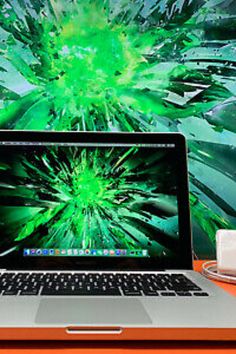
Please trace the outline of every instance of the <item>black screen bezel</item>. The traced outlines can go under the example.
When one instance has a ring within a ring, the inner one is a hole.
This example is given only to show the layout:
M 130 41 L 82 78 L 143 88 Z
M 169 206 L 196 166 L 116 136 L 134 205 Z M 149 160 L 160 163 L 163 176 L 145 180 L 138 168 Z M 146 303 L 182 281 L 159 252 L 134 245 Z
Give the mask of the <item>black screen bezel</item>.
M 179 133 L 146 133 L 106 132 L 58 132 L 36 131 L 8 131 L 0 131 L 0 141 L 11 142 L 38 142 L 42 143 L 46 142 L 65 143 L 95 143 L 99 145 L 103 143 L 122 144 L 176 144 L 174 148 L 178 165 L 178 174 L 177 174 L 179 193 L 178 194 L 179 216 L 179 234 L 180 240 L 179 255 L 178 259 L 162 259 L 161 261 L 155 258 L 151 258 L 87 257 L 39 257 L 25 257 L 18 254 L 13 254 L 0 257 L 0 269 L 51 270 L 152 270 L 177 269 L 193 269 L 192 250 L 192 242 L 190 220 L 189 198 L 187 169 L 186 146 L 186 141 L 183 135 Z

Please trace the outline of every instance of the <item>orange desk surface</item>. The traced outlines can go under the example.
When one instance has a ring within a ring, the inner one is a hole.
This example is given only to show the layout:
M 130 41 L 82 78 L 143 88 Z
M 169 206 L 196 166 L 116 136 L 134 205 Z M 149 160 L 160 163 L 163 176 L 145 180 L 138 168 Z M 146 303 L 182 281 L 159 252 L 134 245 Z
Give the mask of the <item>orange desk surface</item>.
M 132 342 L 68 342 L 56 341 L 52 342 L 34 341 L 24 341 L 12 342 L 8 341 L 6 342 L 2 341 L 0 344 L 0 354 L 79 354 L 132 354 L 172 354 L 184 354 L 191 353 L 195 354 L 199 353 L 204 354 L 229 354 L 233 353 L 236 354 L 236 342 L 165 342 L 152 341 Z M 216 283 L 227 291 L 236 296 L 236 285 L 233 285 L 216 282 Z M 200 271 L 201 267 L 202 261 L 195 261 L 195 270 Z

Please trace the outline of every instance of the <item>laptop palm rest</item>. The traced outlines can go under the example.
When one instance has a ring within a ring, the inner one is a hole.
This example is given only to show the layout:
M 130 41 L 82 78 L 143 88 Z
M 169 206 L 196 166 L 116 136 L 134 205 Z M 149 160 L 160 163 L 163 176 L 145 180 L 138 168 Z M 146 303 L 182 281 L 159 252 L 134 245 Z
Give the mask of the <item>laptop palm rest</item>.
M 38 324 L 83 324 L 97 325 L 112 324 L 148 324 L 152 323 L 150 318 L 141 302 L 137 299 L 127 299 L 121 298 L 117 299 L 107 298 L 70 298 L 47 298 L 40 301 L 39 307 L 36 315 L 35 322 Z

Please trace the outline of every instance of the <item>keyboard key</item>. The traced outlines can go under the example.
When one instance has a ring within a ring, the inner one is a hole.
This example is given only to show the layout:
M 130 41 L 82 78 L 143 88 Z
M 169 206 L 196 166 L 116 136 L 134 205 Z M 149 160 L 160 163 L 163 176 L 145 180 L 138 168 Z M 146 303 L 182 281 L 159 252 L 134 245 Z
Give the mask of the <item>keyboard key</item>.
M 17 295 L 18 291 L 19 290 L 8 290 L 10 291 L 6 290 L 5 290 L 2 295 L 6 296 L 10 296 Z
M 161 294 L 160 292 L 161 296 L 167 296 L 165 297 L 170 296 L 176 296 L 175 292 L 161 292 Z
M 21 290 L 19 294 L 19 295 L 24 296 L 35 296 L 39 294 L 39 289 L 34 289 L 36 290 Z
M 195 292 L 197 293 L 193 293 L 195 297 L 196 296 L 201 297 L 205 297 L 209 296 L 209 294 L 205 292 Z
M 159 296 L 159 293 L 155 291 L 147 290 L 144 289 L 143 292 L 145 296 Z
M 177 292 L 175 293 L 179 296 L 191 296 L 193 295 L 189 292 Z
M 56 289 L 50 288 L 44 288 L 41 293 L 41 295 L 54 296 L 121 296 L 121 293 L 119 289 L 95 289 L 89 288 L 91 289 L 85 288 L 74 288 L 76 289 L 67 288 L 63 289 L 63 288 Z
M 13 278 L 15 275 L 15 273 L 3 273 L 3 277 L 6 278 Z
M 142 295 L 141 291 L 137 291 L 127 290 L 128 291 L 123 291 L 124 295 L 127 296 L 141 296 Z

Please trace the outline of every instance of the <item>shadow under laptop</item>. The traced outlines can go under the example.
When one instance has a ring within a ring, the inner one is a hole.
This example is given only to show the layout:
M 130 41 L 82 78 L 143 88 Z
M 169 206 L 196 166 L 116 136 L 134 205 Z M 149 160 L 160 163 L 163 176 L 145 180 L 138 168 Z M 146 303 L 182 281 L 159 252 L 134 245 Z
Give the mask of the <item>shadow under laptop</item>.
M 219 350 L 236 349 L 236 340 L 232 342 L 222 341 L 216 341 L 212 342 L 208 341 L 200 341 L 196 342 L 186 341 L 128 341 L 121 341 L 68 341 L 2 341 L 0 344 L 0 352 L 9 354 L 14 353 L 16 349 L 25 353 L 29 352 L 32 353 L 37 353 L 43 351 L 52 351 L 56 350 L 57 354 L 62 353 L 84 353 L 104 353 L 117 353 L 123 349 L 142 353 L 143 352 L 152 351 L 157 349 L 164 353 L 168 350 L 190 350 L 194 349 L 201 350 L 209 350 L 209 353 L 215 353 L 215 350 Z

